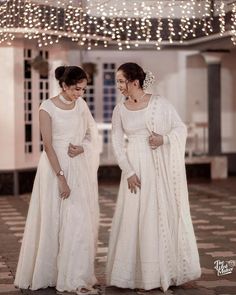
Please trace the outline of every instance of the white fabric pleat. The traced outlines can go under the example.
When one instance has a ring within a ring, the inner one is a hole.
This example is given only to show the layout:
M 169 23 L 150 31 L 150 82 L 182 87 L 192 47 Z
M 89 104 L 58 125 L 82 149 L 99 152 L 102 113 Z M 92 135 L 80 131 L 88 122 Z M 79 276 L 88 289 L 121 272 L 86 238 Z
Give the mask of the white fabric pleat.
M 122 102 L 115 107 L 113 117 L 113 145 L 118 162 L 122 170 L 122 174 L 116 209 L 113 221 L 109 244 L 107 268 L 107 284 L 125 288 L 139 288 L 150 289 L 162 287 L 165 292 L 170 285 L 178 285 L 197 278 L 201 275 L 199 256 L 190 213 L 184 161 L 184 153 L 186 137 L 186 128 L 173 107 L 166 99 L 153 95 L 147 108 L 140 111 L 128 111 Z M 130 193 L 127 183 L 127 164 L 125 164 L 125 158 L 141 180 L 141 188 L 136 195 Z M 153 131 L 169 138 L 164 145 L 152 151 L 148 143 L 148 137 Z M 127 150 L 125 149 L 121 140 L 125 133 L 128 138 Z M 122 153 L 126 154 L 120 157 Z
M 54 286 L 60 291 L 74 291 L 82 286 L 89 287 L 96 283 L 94 271 L 94 262 L 96 251 L 99 212 L 98 203 L 97 177 L 98 159 L 96 125 L 85 102 L 79 98 L 74 109 L 69 111 L 58 109 L 51 100 L 45 101 L 40 108 L 48 112 L 52 121 L 52 141 L 61 167 L 64 171 L 71 193 L 70 197 L 64 201 L 60 199 L 59 194 L 57 177 L 52 169 L 45 151 L 40 158 L 31 198 L 16 274 L 15 285 L 21 288 L 29 288 L 33 290 Z M 66 154 L 70 142 L 76 145 L 83 145 L 85 152 L 75 158 L 71 158 Z

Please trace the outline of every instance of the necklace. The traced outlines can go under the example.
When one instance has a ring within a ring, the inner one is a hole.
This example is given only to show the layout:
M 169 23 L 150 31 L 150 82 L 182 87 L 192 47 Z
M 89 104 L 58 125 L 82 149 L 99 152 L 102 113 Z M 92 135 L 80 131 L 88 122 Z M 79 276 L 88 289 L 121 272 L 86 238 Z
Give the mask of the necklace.
M 140 98 L 139 100 L 143 100 L 142 99 L 146 94 L 145 92 Z M 137 99 L 133 99 L 136 104 L 138 101 Z
M 69 105 L 73 103 L 74 103 L 74 101 L 70 101 L 64 98 L 64 96 L 60 93 L 58 96 L 58 97 L 64 104 L 68 104 Z

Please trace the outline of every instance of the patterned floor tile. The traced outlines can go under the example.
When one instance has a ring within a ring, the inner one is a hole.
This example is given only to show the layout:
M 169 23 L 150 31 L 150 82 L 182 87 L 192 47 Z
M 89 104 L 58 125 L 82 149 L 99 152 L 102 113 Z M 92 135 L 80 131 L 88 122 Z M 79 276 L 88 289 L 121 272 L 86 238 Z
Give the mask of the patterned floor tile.
M 213 229 L 224 229 L 225 227 L 226 226 L 218 225 L 206 225 L 208 226 L 204 225 L 197 225 L 197 228 L 200 229 L 204 230 Z
M 222 280 L 208 281 L 197 281 L 196 284 L 200 286 L 202 286 L 208 288 L 215 288 L 219 286 L 228 287 L 236 287 L 236 281 L 223 280 L 221 279 Z
M 232 231 L 214 231 L 211 233 L 215 235 L 226 236 L 226 235 L 235 236 L 236 234 L 236 230 Z
M 197 244 L 199 249 L 208 249 L 219 248 L 220 246 L 213 243 L 202 243 L 198 242 Z
M 8 294 L 14 292 L 19 292 L 19 290 L 15 288 L 12 284 L 0 284 L 0 293 L 1 295 L 5 294 L 10 295 Z
M 213 252 L 206 252 L 207 255 L 211 255 L 213 257 L 222 257 L 220 258 L 229 257 L 234 258 L 236 257 L 236 253 L 235 253 L 231 251 L 215 251 Z
M 230 179 L 225 181 L 213 181 L 209 184 L 193 184 L 189 185 L 191 211 L 200 257 L 202 269 L 202 275 L 200 279 L 177 287 L 171 287 L 165 295 L 173 294 L 176 295 L 222 295 L 231 294 L 236 295 L 235 289 L 236 285 L 236 266 L 233 270 L 232 274 L 218 277 L 214 268 L 214 263 L 216 259 L 228 261 L 231 260 L 236 260 L 235 253 L 236 231 L 233 222 L 236 221 L 235 213 L 236 203 L 236 179 Z M 51 288 L 34 292 L 27 290 L 20 291 L 13 286 L 13 275 L 15 271 L 26 218 L 28 205 L 30 200 L 29 195 L 23 195 L 18 198 L 4 197 L 0 197 L 0 275 L 0 295 L 22 294 L 33 295 L 37 294 L 42 295 L 56 294 L 55 289 Z M 116 197 L 118 190 L 118 184 L 110 185 L 100 185 L 100 195 L 99 199 L 100 207 L 100 224 L 98 250 L 95 263 L 97 276 L 102 286 L 102 295 L 133 295 L 137 293 L 132 290 L 126 288 L 125 290 L 113 287 L 105 287 L 105 267 L 107 258 L 108 242 L 110 229 L 115 208 Z M 150 291 L 149 295 L 157 295 L 162 294 L 159 289 Z

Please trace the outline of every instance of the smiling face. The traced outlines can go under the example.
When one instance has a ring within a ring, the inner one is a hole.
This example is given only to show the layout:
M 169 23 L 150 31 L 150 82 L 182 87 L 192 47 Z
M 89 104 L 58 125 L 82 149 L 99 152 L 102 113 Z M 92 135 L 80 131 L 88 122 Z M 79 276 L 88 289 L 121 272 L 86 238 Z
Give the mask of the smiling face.
M 75 84 L 76 85 L 67 86 L 64 82 L 62 83 L 63 89 L 66 99 L 73 101 L 84 95 L 86 88 L 87 84 L 87 80 L 85 79 L 84 79 Z
M 122 94 L 127 97 L 128 96 L 135 94 L 135 93 L 139 87 L 139 84 L 137 80 L 133 81 L 128 81 L 124 74 L 125 73 L 121 70 L 118 70 L 116 74 L 116 77 L 117 89 L 119 89 Z
M 116 79 L 117 87 L 124 96 L 128 96 L 128 83 L 129 83 L 125 76 L 124 75 L 123 71 L 118 71 L 116 74 Z

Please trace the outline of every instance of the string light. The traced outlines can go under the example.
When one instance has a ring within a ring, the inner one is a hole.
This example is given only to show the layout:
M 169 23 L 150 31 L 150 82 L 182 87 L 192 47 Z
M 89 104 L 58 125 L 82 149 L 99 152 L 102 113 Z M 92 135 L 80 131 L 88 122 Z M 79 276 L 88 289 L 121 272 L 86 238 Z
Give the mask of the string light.
M 223 1 L 222 1 L 220 5 L 219 22 L 220 20 L 220 33 L 222 36 L 225 31 L 225 5 Z
M 168 38 L 170 43 L 174 42 L 173 41 L 173 37 L 175 36 L 174 23 L 173 18 L 174 20 L 174 3 L 175 5 L 174 1 L 176 0 L 173 0 L 168 3 L 169 9 L 168 20 L 168 24 L 169 34 Z
M 231 40 L 235 46 L 236 44 L 236 5 L 234 2 L 233 4 L 232 10 L 231 21 L 231 31 L 232 37 L 231 35 Z
M 222 36 L 226 31 L 226 12 L 227 8 L 224 0 L 218 0 L 212 5 L 212 0 L 145 0 L 87 0 L 85 5 L 83 0 L 79 1 L 69 0 L 64 1 L 60 0 L 55 1 L 51 0 L 40 1 L 26 0 L 8 0 L 0 2 L 0 43 L 12 44 L 12 42 L 18 34 L 29 40 L 36 40 L 39 47 L 49 46 L 59 42 L 62 36 L 78 43 L 79 46 L 86 46 L 89 51 L 99 45 L 106 47 L 116 44 L 119 50 L 136 48 L 143 44 L 155 43 L 157 50 L 161 50 L 162 41 L 177 42 L 183 43 L 187 40 L 195 38 L 199 35 L 209 35 L 213 33 L 213 22 L 218 23 L 218 31 Z M 234 2 L 230 14 L 230 28 L 233 44 L 236 45 L 236 10 Z

